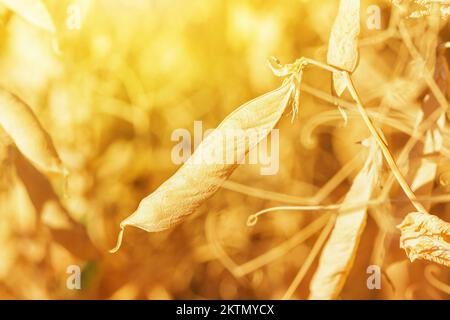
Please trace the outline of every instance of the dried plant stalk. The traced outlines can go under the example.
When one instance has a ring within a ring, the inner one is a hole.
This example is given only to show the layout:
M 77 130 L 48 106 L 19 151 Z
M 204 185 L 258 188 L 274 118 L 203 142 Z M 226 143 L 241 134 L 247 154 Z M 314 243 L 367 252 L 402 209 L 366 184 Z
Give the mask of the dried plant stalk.
M 20 151 L 40 169 L 45 171 L 67 175 L 67 171 L 64 167 L 62 162 L 58 155 L 53 143 L 49 135 L 42 126 L 29 106 L 18 97 L 11 93 L 0 88 L 0 125 L 12 139 Z
M 338 297 L 344 285 L 355 258 L 361 235 L 364 229 L 367 217 L 367 205 L 357 209 L 349 210 L 345 204 L 354 202 L 363 203 L 369 201 L 378 178 L 379 174 L 380 157 L 379 152 L 375 151 L 376 146 L 372 145 L 371 150 L 363 168 L 354 181 L 344 200 L 342 208 L 339 211 L 335 226 L 325 246 L 321 255 L 318 268 L 310 284 L 310 294 L 309 299 L 334 299 Z
M 400 245 L 406 252 L 412 262 L 417 259 L 423 259 L 431 261 L 450 267 L 450 224 L 433 215 L 420 212 L 412 212 L 406 216 L 402 223 L 398 227 L 401 231 Z
M 180 169 L 154 192 L 140 202 L 137 211 L 120 223 L 121 230 L 116 248 L 110 251 L 115 252 L 120 246 L 124 228 L 129 225 L 137 227 L 149 232 L 158 232 L 169 228 L 175 224 L 180 222 L 193 212 L 219 189 L 221 183 L 228 178 L 245 156 L 245 154 L 267 136 L 280 119 L 288 105 L 295 90 L 295 83 L 290 77 L 280 88 L 259 97 L 241 106 L 227 117 L 198 147 L 194 153 Z M 240 133 L 236 143 L 227 143 L 227 137 L 236 133 Z M 236 156 L 236 161 L 230 164 L 223 160 L 231 154 Z M 209 163 L 207 159 L 208 155 L 212 155 L 218 162 Z
M 360 32 L 360 0 L 341 0 L 337 16 L 333 25 L 330 37 L 327 58 L 328 64 L 349 72 L 353 72 L 357 66 L 358 58 L 358 36 Z M 346 88 L 346 82 L 342 74 L 338 73 L 333 73 L 333 81 L 335 90 L 338 96 L 340 96 Z

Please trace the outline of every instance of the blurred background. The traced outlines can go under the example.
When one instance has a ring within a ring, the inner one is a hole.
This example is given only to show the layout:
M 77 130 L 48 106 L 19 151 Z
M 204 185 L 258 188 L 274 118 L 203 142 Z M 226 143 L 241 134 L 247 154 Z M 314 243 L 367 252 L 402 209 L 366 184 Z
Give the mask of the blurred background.
M 280 172 L 274 176 L 261 176 L 257 165 L 243 165 L 236 170 L 229 183 L 184 223 L 168 231 L 152 234 L 133 228 L 126 229 L 123 246 L 116 254 L 107 253 L 115 244 L 120 221 L 134 211 L 140 201 L 174 173 L 178 166 L 171 161 L 171 151 L 175 143 L 170 138 L 174 129 L 185 128 L 192 132 L 194 121 L 202 120 L 204 129 L 216 127 L 225 116 L 245 102 L 279 86 L 281 82 L 267 66 L 267 59 L 274 55 L 283 63 L 290 63 L 303 55 L 325 62 L 328 39 L 339 1 L 265 0 L 46 0 L 46 5 L 56 29 L 54 34 L 38 28 L 0 4 L 0 84 L 10 88 L 32 107 L 40 121 L 50 134 L 61 157 L 71 172 L 66 189 L 61 178 L 45 175 L 35 169 L 2 134 L 0 159 L 0 299 L 278 299 L 283 296 L 311 249 L 323 224 L 317 222 L 326 212 L 278 212 L 266 215 L 253 228 L 246 225 L 247 217 L 256 211 L 283 203 L 266 196 L 275 192 L 281 197 L 336 203 L 344 196 L 360 164 L 354 162 L 343 174 L 340 170 L 363 148 L 357 143 L 369 135 L 354 114 L 345 128 L 337 108 L 324 98 L 331 95 L 331 75 L 313 67 L 305 73 L 299 116 L 292 124 L 288 115 L 280 123 Z M 450 282 L 449 269 L 421 261 L 410 263 L 398 243 L 399 233 L 391 228 L 404 217 L 406 202 L 389 206 L 389 224 L 379 241 L 380 223 L 370 214 L 353 269 L 341 295 L 342 299 L 449 299 L 447 295 L 430 284 L 430 271 L 445 284 Z M 368 107 L 376 109 L 384 96 L 392 108 L 413 116 L 426 87 L 400 76 L 411 59 L 400 40 L 385 33 L 392 14 L 390 1 L 362 1 L 362 40 L 360 65 L 355 75 L 357 86 Z M 382 290 L 368 290 L 366 267 L 375 263 L 382 265 Z M 369 30 L 364 22 L 366 8 L 374 3 L 381 9 L 381 30 Z M 82 271 L 81 290 L 69 290 L 66 286 L 69 265 L 79 265 Z M 292 298 L 303 299 L 308 297 L 308 285 L 317 265 L 315 261 Z M 390 127 L 385 130 L 394 148 L 403 144 L 408 135 Z M 392 116 L 402 124 L 409 129 L 414 125 L 414 118 Z M 440 205 L 443 220 L 450 221 L 446 203 Z M 442 26 L 440 36 L 448 39 L 449 24 Z M 404 197 L 394 186 L 392 198 Z M 340 171 L 340 179 L 332 179 Z

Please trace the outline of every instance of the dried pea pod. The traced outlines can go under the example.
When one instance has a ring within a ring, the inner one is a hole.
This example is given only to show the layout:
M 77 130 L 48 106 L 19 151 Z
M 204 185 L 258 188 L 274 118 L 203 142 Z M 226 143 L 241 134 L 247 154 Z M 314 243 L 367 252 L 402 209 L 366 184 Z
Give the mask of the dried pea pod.
M 267 136 L 278 122 L 289 104 L 292 96 L 296 89 L 295 83 L 292 78 L 287 78 L 281 87 L 246 103 L 227 116 L 222 122 L 198 147 L 190 158 L 179 169 L 175 174 L 166 181 L 155 191 L 141 201 L 137 210 L 120 224 L 121 230 L 116 247 L 111 252 L 117 251 L 121 243 L 124 229 L 127 225 L 137 227 L 149 232 L 156 232 L 164 230 L 182 221 L 193 212 L 208 199 L 216 193 L 223 181 L 229 177 L 248 152 Z M 237 143 L 232 143 L 228 140 L 230 136 L 237 139 Z M 233 161 L 227 161 L 229 155 L 233 155 Z

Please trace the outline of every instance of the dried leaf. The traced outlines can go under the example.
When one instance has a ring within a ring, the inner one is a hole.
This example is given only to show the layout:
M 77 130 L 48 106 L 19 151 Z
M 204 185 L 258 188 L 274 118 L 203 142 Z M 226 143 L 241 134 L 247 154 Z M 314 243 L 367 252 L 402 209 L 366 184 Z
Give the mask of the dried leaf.
M 198 147 L 194 153 L 177 172 L 150 195 L 141 201 L 137 211 L 119 224 L 122 230 L 118 240 L 118 246 L 111 251 L 116 251 L 120 246 L 123 229 L 129 225 L 137 227 L 149 232 L 157 232 L 167 229 L 180 222 L 195 211 L 198 207 L 216 192 L 222 183 L 245 157 L 245 154 L 267 136 L 277 123 L 288 105 L 295 88 L 294 84 L 290 79 L 281 87 L 244 104 L 228 116 Z M 236 143 L 226 143 L 230 136 L 235 135 L 237 139 Z M 231 163 L 224 161 L 231 154 L 234 159 Z M 211 156 L 214 161 L 209 161 Z
M 328 64 L 329 64 L 349 72 L 354 72 L 358 62 L 358 36 L 360 32 L 360 0 L 341 0 L 337 16 L 334 22 L 329 41 L 327 60 Z M 333 81 L 335 90 L 338 96 L 342 94 L 346 87 L 346 82 L 342 75 L 334 72 L 333 77 Z
M 58 173 L 66 175 L 67 173 L 59 157 L 50 137 L 38 120 L 29 106 L 18 97 L 5 90 L 0 89 L 0 125 L 15 143 L 17 147 L 24 155 L 41 169 L 48 172 Z
M 310 285 L 310 294 L 309 299 L 334 299 L 338 297 L 344 285 L 354 261 L 358 247 L 361 235 L 365 226 L 367 215 L 367 205 L 361 207 L 356 209 L 351 209 L 351 203 L 365 203 L 369 201 L 379 175 L 379 169 L 381 158 L 379 152 L 375 150 L 374 144 L 372 144 L 371 151 L 362 170 L 356 177 L 344 200 L 342 209 L 340 209 L 335 226 L 325 246 L 321 255 L 318 268 L 314 275 Z
M 38 0 L 0 0 L 0 4 L 2 4 L 30 23 L 37 27 L 53 33 L 55 32 L 55 27 L 50 15 L 46 7 L 42 1 Z
M 402 223 L 398 227 L 401 231 L 400 245 L 406 252 L 410 260 L 423 259 L 431 261 L 450 267 L 450 224 L 440 219 L 436 216 L 419 212 L 412 212 L 406 216 Z

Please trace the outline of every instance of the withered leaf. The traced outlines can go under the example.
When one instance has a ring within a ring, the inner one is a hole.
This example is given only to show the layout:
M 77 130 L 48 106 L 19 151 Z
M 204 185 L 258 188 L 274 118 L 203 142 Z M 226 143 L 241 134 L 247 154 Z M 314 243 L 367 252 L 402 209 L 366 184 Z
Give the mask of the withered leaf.
M 446 0 L 390 0 L 393 4 L 408 13 L 408 18 L 420 18 L 432 15 L 433 8 L 433 4 L 440 5 L 437 9 L 442 19 L 446 19 L 450 14 L 450 2 Z

